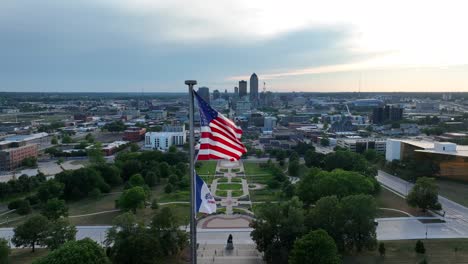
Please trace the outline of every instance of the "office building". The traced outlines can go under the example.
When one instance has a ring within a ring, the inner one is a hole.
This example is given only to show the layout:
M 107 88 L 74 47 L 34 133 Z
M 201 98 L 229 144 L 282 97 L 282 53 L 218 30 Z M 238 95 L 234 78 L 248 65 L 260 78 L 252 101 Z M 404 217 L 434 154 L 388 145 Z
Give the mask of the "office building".
M 247 115 L 251 110 L 251 103 L 248 101 L 244 100 L 240 100 L 236 102 L 236 115 L 238 116 L 243 115 Z
M 207 87 L 200 87 L 197 92 L 198 92 L 198 94 L 202 99 L 208 103 L 210 103 L 210 95 L 209 88 Z
M 257 102 L 258 98 L 258 78 L 256 74 L 254 73 L 253 73 L 250 78 L 250 101 L 253 103 Z
M 385 154 L 386 150 L 386 140 L 384 139 L 370 138 L 363 138 L 357 137 L 355 138 L 352 137 L 348 138 L 343 138 L 337 139 L 336 145 L 340 147 L 345 148 L 353 152 L 362 153 L 369 149 L 373 149 L 377 152 L 383 154 Z
M 126 141 L 137 142 L 142 140 L 143 139 L 146 132 L 146 128 L 134 127 L 129 127 L 124 131 L 123 140 Z
M 37 158 L 38 154 L 38 144 L 27 144 L 24 142 L 18 142 L 2 141 L 0 144 L 0 171 L 10 171 L 20 167 L 24 159 L 31 157 Z
M 450 142 L 441 142 L 393 139 L 388 139 L 386 149 L 386 161 L 400 160 L 402 161 L 415 160 L 416 162 L 431 161 L 438 169 L 435 176 L 457 180 L 468 181 L 468 146 L 455 144 Z
M 268 116 L 264 118 L 264 124 L 263 131 L 274 131 L 272 130 L 276 127 L 277 119 L 276 117 Z
M 166 151 L 173 145 L 177 146 L 181 146 L 185 144 L 186 140 L 186 134 L 185 129 L 183 126 L 181 132 L 147 132 L 145 135 L 145 147 L 159 150 Z
M 242 97 L 247 96 L 247 82 L 243 80 L 239 81 L 239 97 L 242 98 Z
M 238 87 L 234 87 L 234 96 L 238 96 L 239 94 L 239 88 Z
M 219 99 L 220 98 L 220 94 L 219 90 L 214 90 L 213 93 L 213 100 Z
M 399 121 L 403 119 L 403 109 L 397 106 L 389 105 L 384 106 L 386 107 L 378 107 L 373 109 L 373 111 L 372 120 L 374 124 L 381 124 L 390 121 L 390 122 Z

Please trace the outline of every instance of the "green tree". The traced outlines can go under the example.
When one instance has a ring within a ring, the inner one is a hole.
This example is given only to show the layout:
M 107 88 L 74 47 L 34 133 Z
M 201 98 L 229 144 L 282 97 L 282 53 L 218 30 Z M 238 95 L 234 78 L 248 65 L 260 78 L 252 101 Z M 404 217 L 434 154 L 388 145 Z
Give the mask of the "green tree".
M 159 163 L 159 168 L 160 174 L 162 178 L 168 178 L 169 176 L 170 171 L 168 170 L 170 170 L 169 165 L 167 162 L 163 162 Z
M 343 227 L 344 233 L 344 240 L 345 246 L 349 249 L 355 248 L 359 253 L 363 248 L 374 249 L 376 245 L 376 229 L 375 220 L 377 209 L 375 199 L 369 195 L 360 194 L 358 195 L 353 195 L 345 197 L 341 200 L 342 214 L 345 219 Z
M 165 193 L 170 193 L 174 191 L 174 188 L 172 184 L 168 183 L 165 187 L 164 189 Z
M 290 162 L 289 161 L 288 170 L 288 174 L 292 176 L 299 176 L 300 165 L 298 160 L 294 160 Z
M 101 164 L 96 164 L 93 166 L 93 170 L 94 169 L 100 173 L 105 182 L 111 186 L 117 186 L 121 184 L 122 184 L 122 179 L 120 175 L 120 169 L 114 165 L 112 165 L 105 163 L 99 163 Z
M 159 242 L 161 247 L 161 251 L 163 255 L 172 255 L 176 254 L 182 250 L 187 244 L 187 237 L 186 233 L 180 230 L 177 223 L 178 222 L 176 218 L 172 212 L 169 207 L 164 207 L 153 216 L 151 224 L 151 231 L 159 238 Z
M 55 250 L 46 256 L 39 259 L 33 262 L 33 264 L 99 264 L 111 264 L 105 253 L 102 247 L 95 242 L 89 238 L 85 238 L 85 239 L 77 241 L 70 241 L 64 244 L 59 249 Z
M 118 203 L 119 207 L 123 209 L 124 210 L 132 210 L 135 214 L 138 207 L 139 208 L 143 208 L 146 198 L 146 193 L 142 186 L 137 186 L 135 187 L 134 187 L 124 191 L 124 192 L 119 199 Z
M 69 200 L 80 199 L 88 196 L 92 190 L 96 188 L 105 193 L 110 191 L 110 186 L 106 183 L 102 177 L 99 172 L 92 167 L 86 167 L 71 171 L 64 171 L 56 175 L 55 178 L 58 181 L 64 184 L 64 189 L 63 196 L 65 200 Z
M 58 143 L 57 137 L 53 136 L 51 139 L 51 144 L 53 145 L 57 145 Z
M 415 252 L 419 254 L 425 254 L 426 250 L 424 244 L 421 240 L 418 240 L 416 243 L 415 248 Z
M 103 129 L 108 131 L 111 132 L 121 132 L 125 130 L 126 128 L 125 124 L 121 121 L 119 121 L 121 120 L 110 123 L 107 123 L 107 124 L 103 126 Z
M 140 149 L 139 145 L 135 143 L 131 143 L 130 146 L 130 151 L 132 152 L 136 152 Z
M 150 187 L 154 187 L 158 182 L 158 177 L 157 173 L 158 172 L 150 171 L 146 173 L 144 180 L 146 184 Z
M 142 187 L 146 185 L 146 183 L 144 179 L 141 174 L 135 174 L 131 176 L 128 182 L 128 186 L 131 188 L 133 187 L 140 186 Z
M 32 209 L 30 205 L 30 204 L 29 200 L 20 200 L 18 204 L 16 205 L 18 206 L 16 212 L 17 213 L 20 215 L 26 215 L 30 213 L 31 213 Z
M 95 141 L 95 140 L 94 136 L 90 133 L 89 133 L 85 136 L 85 140 L 89 143 L 94 143 Z
M 305 204 L 310 205 L 322 197 L 335 195 L 339 198 L 355 194 L 373 194 L 375 191 L 375 180 L 352 171 L 336 170 L 329 172 L 323 171 L 316 169 L 318 170 L 312 170 L 309 174 L 304 176 L 297 186 L 297 193 L 299 197 Z
M 68 216 L 68 208 L 64 200 L 60 200 L 57 198 L 54 198 L 47 200 L 46 204 L 43 205 L 42 211 L 41 213 L 50 220 L 54 220 L 58 219 L 63 216 L 66 217 Z
M 431 209 L 440 210 L 441 206 L 438 200 L 438 187 L 436 183 L 434 178 L 422 177 L 416 181 L 416 183 L 413 188 L 410 192 L 407 198 L 407 203 L 411 206 L 415 207 L 419 207 L 422 211 L 426 211 L 427 209 Z
M 154 198 L 151 203 L 151 209 L 155 210 L 159 209 L 159 205 L 156 198 Z
M 323 168 L 329 171 L 336 169 L 340 169 L 359 172 L 367 176 L 372 176 L 372 177 L 376 175 L 376 170 L 367 162 L 363 156 L 357 153 L 354 153 L 347 150 L 338 150 L 335 152 L 333 152 L 326 155 L 323 161 Z
M 87 151 L 88 158 L 91 163 L 99 164 L 100 163 L 105 163 L 105 161 L 104 154 L 102 150 L 102 144 L 98 142 L 97 142 L 89 149 Z
M 50 222 L 47 232 L 47 236 L 43 239 L 43 244 L 49 248 L 49 249 L 54 250 L 58 248 L 65 243 L 69 241 L 74 241 L 77 231 L 75 226 L 70 225 L 67 219 L 57 219 L 56 221 Z
M 168 151 L 171 153 L 176 153 L 177 151 L 177 147 L 174 145 L 172 145 L 170 146 Z
M 385 256 L 386 250 L 384 242 L 380 242 L 379 245 L 378 251 L 379 251 L 380 256 Z
M 306 166 L 310 168 L 311 167 L 315 167 L 319 168 L 323 166 L 323 160 L 325 156 L 324 154 L 315 152 L 314 150 L 308 150 L 305 154 L 304 158 Z
M 148 264 L 157 263 L 158 257 L 162 256 L 161 245 L 160 247 L 161 240 L 143 224 L 137 223 L 134 215 L 128 212 L 117 217 L 114 221 L 114 225 L 108 232 L 105 242 L 107 246 L 111 248 L 109 256 L 115 264 Z
M 343 228 L 344 218 L 342 214 L 341 204 L 337 196 L 328 196 L 320 199 L 315 203 L 315 207 L 307 214 L 305 222 L 308 230 L 323 229 L 333 238 L 341 252 L 344 248 Z
M 304 236 L 300 238 L 295 242 L 291 253 L 289 259 L 290 264 L 314 263 L 327 264 L 336 264 L 340 263 L 340 259 L 338 253 L 337 248 L 333 239 L 328 235 L 326 231 L 318 229 L 320 230 L 312 231 Z
M 48 225 L 49 223 L 46 217 L 41 215 L 37 215 L 30 218 L 25 222 L 14 229 L 14 235 L 11 241 L 18 247 L 31 247 L 33 252 L 35 252 L 35 247 L 37 244 L 41 245 L 47 236 Z
M 73 139 L 67 134 L 65 134 L 64 136 L 63 134 L 62 140 L 62 144 L 68 144 L 73 143 Z
M 329 146 L 330 144 L 330 140 L 326 137 L 322 137 L 320 140 L 321 147 L 322 146 Z
M 36 167 L 37 165 L 37 158 L 35 157 L 27 157 L 22 160 L 21 165 L 27 167 Z
M 10 248 L 6 239 L 0 238 L 0 263 L 3 263 L 8 264 L 9 262 L 8 258 L 10 253 Z
M 263 252 L 267 263 L 287 263 L 287 259 L 295 241 L 304 231 L 304 215 L 302 203 L 294 196 L 290 201 L 279 204 L 267 204 L 259 208 L 256 218 L 251 224 L 252 230 L 251 235 L 252 239 L 256 242 L 257 248 L 260 252 Z
M 45 202 L 50 199 L 53 198 L 57 198 L 62 196 L 63 194 L 63 190 L 65 186 L 60 182 L 56 180 L 52 179 L 44 182 L 40 185 L 38 190 L 37 191 L 37 196 L 41 202 Z

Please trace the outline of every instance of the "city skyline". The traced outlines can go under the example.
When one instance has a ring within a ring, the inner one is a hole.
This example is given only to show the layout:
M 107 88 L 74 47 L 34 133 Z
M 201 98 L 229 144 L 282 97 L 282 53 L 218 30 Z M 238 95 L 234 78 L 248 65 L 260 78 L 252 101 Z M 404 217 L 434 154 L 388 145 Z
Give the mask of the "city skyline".
M 201 86 L 230 91 L 242 80 L 248 80 L 251 73 L 256 72 L 261 82 L 266 82 L 267 90 L 286 92 L 399 92 L 404 91 L 427 92 L 468 92 L 468 53 L 466 49 L 468 38 L 462 34 L 462 26 L 468 22 L 463 13 L 467 6 L 464 2 L 452 1 L 375 3 L 371 1 L 360 1 L 351 3 L 306 1 L 279 2 L 217 1 L 202 6 L 181 1 L 92 1 L 88 0 L 72 3 L 65 3 L 48 0 L 34 2 L 20 0 L 0 2 L 0 32 L 3 40 L 0 44 L 0 90 L 12 92 L 128 92 L 132 91 L 159 92 L 184 92 L 183 79 L 197 79 Z

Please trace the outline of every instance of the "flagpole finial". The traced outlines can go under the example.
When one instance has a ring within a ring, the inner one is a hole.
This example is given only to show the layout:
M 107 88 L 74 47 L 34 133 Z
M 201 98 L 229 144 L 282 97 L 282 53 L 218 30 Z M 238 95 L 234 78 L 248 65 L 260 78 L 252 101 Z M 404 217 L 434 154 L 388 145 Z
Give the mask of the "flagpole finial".
M 186 80 L 185 83 L 187 85 L 196 85 L 197 83 L 197 81 L 195 80 Z

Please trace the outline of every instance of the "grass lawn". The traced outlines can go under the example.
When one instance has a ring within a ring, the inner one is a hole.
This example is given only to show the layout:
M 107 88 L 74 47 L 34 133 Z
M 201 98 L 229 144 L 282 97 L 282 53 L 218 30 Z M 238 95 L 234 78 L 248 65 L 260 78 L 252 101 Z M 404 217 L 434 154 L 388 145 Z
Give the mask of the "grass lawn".
M 452 200 L 465 206 L 468 206 L 468 184 L 456 181 L 447 180 L 443 179 L 437 179 L 437 183 L 439 187 L 439 194 L 447 198 Z
M 246 175 L 265 174 L 271 174 L 269 170 L 265 168 L 261 168 L 258 163 L 243 162 L 244 167 L 244 171 Z
M 68 203 L 69 211 L 69 215 L 74 216 L 72 215 L 77 215 L 93 213 L 102 211 L 106 211 L 116 209 L 115 204 L 115 200 L 118 200 L 121 194 L 119 193 L 113 193 L 109 194 L 105 194 L 100 197 L 96 199 L 90 198 L 86 198 L 81 200 Z
M 30 249 L 13 249 L 11 250 L 10 259 L 10 264 L 29 264 L 33 262 L 35 260 L 41 257 L 46 256 L 49 252 L 50 251 L 46 249 L 42 249 L 38 248 L 40 249 L 36 249 L 34 253 L 30 251 L 32 250 Z
M 262 201 L 263 202 L 274 201 L 278 201 L 280 200 L 279 196 L 280 192 L 280 190 L 274 190 L 270 189 L 266 188 L 268 189 L 254 190 L 250 190 L 250 198 L 252 202 L 258 202 Z
M 217 162 L 217 161 L 212 160 L 210 161 L 199 161 L 198 163 L 202 164 L 202 166 L 201 167 L 196 169 L 197 173 L 200 175 L 215 175 L 216 171 L 215 173 Z
M 411 207 L 407 204 L 405 199 L 382 187 L 380 193 L 375 197 L 376 199 L 377 207 L 380 207 L 396 209 L 404 211 L 414 216 L 432 216 L 428 213 L 422 213 L 419 209 Z M 390 217 L 403 216 L 407 216 L 398 213 L 389 211 L 379 210 L 377 217 Z
M 85 226 L 104 225 L 112 225 L 113 221 L 114 218 L 123 213 L 119 211 L 115 211 L 117 212 L 112 212 L 95 215 L 86 216 L 74 218 L 69 218 L 70 223 L 74 225 L 78 226 L 87 225 Z
M 218 183 L 227 183 L 228 182 L 228 178 L 227 178 L 223 177 L 225 178 L 220 178 L 218 179 Z
M 160 203 L 165 202 L 184 201 L 189 201 L 190 199 L 190 191 L 188 190 L 178 190 L 176 191 L 168 194 L 166 193 L 162 193 L 158 196 L 154 196 L 151 198 L 156 198 L 159 204 Z
M 227 192 L 228 191 L 222 190 L 217 189 L 216 191 L 216 195 L 219 196 L 223 197 L 227 197 Z
M 231 192 L 232 197 L 238 197 L 243 195 L 243 191 L 241 190 L 235 190 Z
M 239 177 L 233 177 L 232 179 L 231 177 L 231 182 L 238 182 L 238 183 L 242 182 L 242 179 Z
M 388 241 L 384 241 L 386 251 L 386 255 L 384 258 L 380 257 L 377 250 L 370 252 L 363 252 L 359 254 L 350 256 L 346 254 L 343 258 L 343 263 L 350 264 L 379 263 L 418 263 L 425 258 L 430 263 L 448 263 L 467 263 L 468 255 L 468 239 L 432 239 L 428 240 L 423 240 L 426 250 L 425 256 L 416 254 L 414 248 L 417 240 Z
M 271 175 L 262 175 L 260 176 L 248 176 L 248 178 L 247 178 L 249 183 L 253 183 L 266 184 L 274 177 Z
M 242 184 L 234 183 L 222 183 L 217 185 L 217 189 L 222 190 L 240 190 L 242 188 Z

